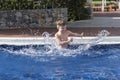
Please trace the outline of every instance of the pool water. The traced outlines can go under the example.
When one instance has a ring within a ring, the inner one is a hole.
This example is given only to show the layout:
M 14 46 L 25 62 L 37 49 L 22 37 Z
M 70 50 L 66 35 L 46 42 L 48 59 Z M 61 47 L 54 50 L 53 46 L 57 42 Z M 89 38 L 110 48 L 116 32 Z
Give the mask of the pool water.
M 47 45 L 48 46 L 42 45 L 28 45 L 24 46 L 10 45 L 0 45 L 0 80 L 120 80 L 120 44 L 109 44 L 105 45 L 96 45 L 92 46 L 87 49 L 83 49 L 84 45 L 69 45 L 69 48 L 67 49 L 62 49 L 50 48 L 53 46 Z

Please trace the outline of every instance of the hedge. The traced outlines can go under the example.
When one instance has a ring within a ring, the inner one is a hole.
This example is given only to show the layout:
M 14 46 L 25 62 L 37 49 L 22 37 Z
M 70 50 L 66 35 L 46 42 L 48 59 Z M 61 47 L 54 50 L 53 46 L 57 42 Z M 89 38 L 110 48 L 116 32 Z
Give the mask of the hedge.
M 77 20 L 86 19 L 90 17 L 89 14 L 87 7 L 86 9 L 85 6 L 86 0 L 0 0 L 0 10 L 18 10 L 33 9 L 41 9 L 56 8 L 68 8 L 68 19 L 69 21 L 73 21 Z

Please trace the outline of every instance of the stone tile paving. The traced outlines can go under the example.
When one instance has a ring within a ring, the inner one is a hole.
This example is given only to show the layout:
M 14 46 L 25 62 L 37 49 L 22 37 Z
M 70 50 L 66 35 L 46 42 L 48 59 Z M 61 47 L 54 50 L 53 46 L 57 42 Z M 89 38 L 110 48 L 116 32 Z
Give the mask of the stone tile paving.
M 74 22 L 68 24 L 68 26 L 73 27 L 120 27 L 120 17 L 93 17 L 93 19 L 87 20 L 82 20 Z

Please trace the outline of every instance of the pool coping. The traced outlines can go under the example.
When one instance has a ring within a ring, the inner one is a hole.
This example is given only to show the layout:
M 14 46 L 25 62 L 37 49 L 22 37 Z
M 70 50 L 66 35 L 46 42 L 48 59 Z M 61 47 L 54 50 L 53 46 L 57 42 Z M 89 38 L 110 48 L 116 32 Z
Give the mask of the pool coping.
M 0 45 L 6 45 L 4 44 L 9 45 L 41 45 L 50 44 L 54 44 L 55 42 L 55 38 L 53 37 L 48 38 L 50 39 L 46 39 L 43 37 L 0 37 Z M 95 37 L 73 37 L 73 42 L 69 43 L 72 44 L 120 44 L 120 36 L 109 36 L 105 37 L 101 37 L 103 38 Z

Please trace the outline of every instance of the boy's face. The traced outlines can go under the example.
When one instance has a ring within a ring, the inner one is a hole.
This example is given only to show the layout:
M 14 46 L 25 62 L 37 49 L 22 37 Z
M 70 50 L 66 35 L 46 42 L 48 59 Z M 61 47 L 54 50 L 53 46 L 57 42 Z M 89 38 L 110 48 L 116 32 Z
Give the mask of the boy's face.
M 66 30 L 67 29 L 66 25 L 64 26 L 59 26 L 58 29 L 61 30 Z

